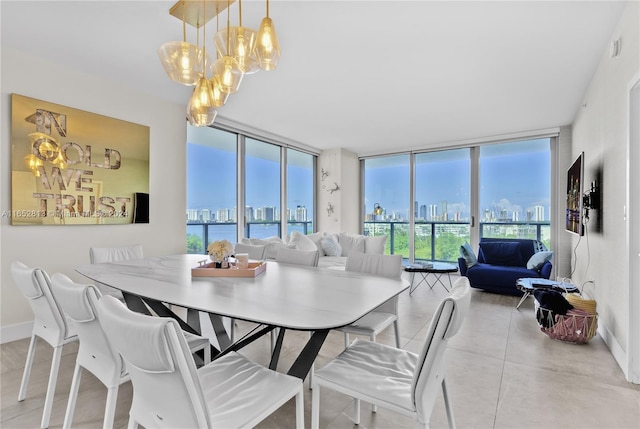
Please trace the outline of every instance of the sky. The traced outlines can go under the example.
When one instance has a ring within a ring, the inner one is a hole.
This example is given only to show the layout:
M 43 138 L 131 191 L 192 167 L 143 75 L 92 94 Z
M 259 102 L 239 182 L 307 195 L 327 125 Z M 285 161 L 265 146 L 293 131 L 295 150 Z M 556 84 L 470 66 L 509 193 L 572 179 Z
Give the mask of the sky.
M 485 146 L 480 149 L 480 216 L 486 208 L 494 210 L 505 209 L 510 216 L 512 211 L 519 211 L 523 217 L 526 210 L 538 205 L 545 207 L 545 220 L 549 219 L 550 195 L 550 155 L 548 139 L 525 142 Z M 457 149 L 416 155 L 416 199 L 419 205 L 435 204 L 439 206 L 441 201 L 447 201 L 448 213 L 459 211 L 468 218 L 470 172 L 469 149 Z M 187 199 L 188 208 L 209 208 L 215 210 L 219 208 L 234 208 L 236 199 L 236 157 L 234 152 L 197 144 L 188 144 Z M 371 212 L 375 203 L 379 203 L 389 216 L 393 211 L 405 217 L 413 206 L 409 201 L 409 154 L 389 157 L 373 158 L 365 162 L 365 208 L 367 213 Z M 254 207 L 279 206 L 279 163 L 256 157 L 246 156 L 247 183 L 246 204 Z M 297 205 L 305 205 L 312 216 L 312 196 L 307 190 L 311 189 L 313 179 L 309 169 L 291 165 L 288 186 L 289 192 L 288 207 L 294 210 Z

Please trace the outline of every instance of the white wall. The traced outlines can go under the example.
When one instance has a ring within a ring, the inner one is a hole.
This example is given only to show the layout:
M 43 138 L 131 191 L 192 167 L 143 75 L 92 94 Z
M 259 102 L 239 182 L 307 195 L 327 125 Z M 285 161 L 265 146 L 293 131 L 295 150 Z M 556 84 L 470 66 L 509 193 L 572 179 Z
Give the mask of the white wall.
M 601 172 L 602 208 L 592 212 L 587 235 L 578 242 L 578 237 L 572 237 L 572 247 L 577 245 L 574 280 L 579 286 L 592 279 L 595 283 L 595 289 L 590 285 L 585 288 L 597 299 L 600 324 L 600 332 L 623 369 L 628 349 L 629 317 L 628 305 L 629 295 L 629 268 L 627 250 L 627 226 L 624 212 L 629 184 L 627 180 L 628 86 L 634 76 L 640 72 L 640 2 L 630 2 L 611 40 L 621 39 L 621 50 L 618 58 L 611 58 L 608 50 L 604 53 L 597 71 L 592 80 L 574 121 L 572 139 L 574 159 L 583 150 L 585 154 L 585 179 L 588 184 Z
M 319 186 L 317 199 L 318 213 L 317 230 L 321 232 L 337 232 L 359 233 L 361 229 L 360 213 L 358 209 L 360 199 L 359 190 L 360 175 L 359 170 L 359 161 L 356 154 L 340 148 L 323 151 L 318 159 L 318 177 L 317 181 Z M 333 206 L 333 213 L 329 214 L 327 210 L 328 204 Z M 340 191 L 330 192 L 336 184 L 340 187 Z M 328 175 L 323 180 L 321 173 L 323 168 Z
M 184 253 L 185 248 L 186 126 L 184 118 L 185 107 L 143 94 L 117 83 L 106 81 L 8 49 L 3 48 L 1 54 L 1 138 L 0 167 L 1 207 L 3 212 L 11 210 L 10 131 L 11 117 L 10 94 L 15 93 L 143 125 L 150 127 L 150 223 L 125 225 L 27 226 L 11 226 L 9 217 L 2 217 L 0 225 L 0 341 L 7 342 L 30 332 L 27 325 L 33 318 L 29 305 L 12 282 L 9 266 L 12 261 L 19 260 L 28 265 L 41 267 L 50 273 L 63 272 L 78 281 L 88 281 L 74 272 L 74 267 L 89 263 L 88 248 L 94 246 L 114 246 L 141 243 L 149 256 L 174 253 Z

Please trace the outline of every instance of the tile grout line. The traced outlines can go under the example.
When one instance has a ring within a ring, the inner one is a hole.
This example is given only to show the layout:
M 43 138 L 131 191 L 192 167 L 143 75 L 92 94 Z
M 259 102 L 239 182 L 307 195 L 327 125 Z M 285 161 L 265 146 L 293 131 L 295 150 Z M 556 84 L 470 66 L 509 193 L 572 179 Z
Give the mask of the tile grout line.
M 511 327 L 513 322 L 513 310 L 510 314 L 508 327 L 504 353 L 503 357 L 503 361 L 500 375 L 500 379 L 497 396 L 495 409 L 494 416 L 493 428 L 496 429 L 496 420 L 497 422 L 499 404 L 501 399 L 501 392 L 503 385 L 505 365 L 506 365 L 506 359 L 509 343 L 511 331 Z

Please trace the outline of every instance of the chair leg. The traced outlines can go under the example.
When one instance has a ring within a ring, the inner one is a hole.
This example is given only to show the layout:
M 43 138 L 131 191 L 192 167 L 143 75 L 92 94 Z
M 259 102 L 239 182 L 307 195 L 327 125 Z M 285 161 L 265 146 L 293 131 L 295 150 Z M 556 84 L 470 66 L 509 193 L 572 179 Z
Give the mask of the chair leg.
M 61 359 L 63 345 L 54 348 L 54 350 L 48 385 L 41 424 L 41 428 L 48 428 L 52 409 L 58 372 Z
M 309 378 L 308 376 L 309 384 L 309 388 L 312 389 L 313 389 L 313 381 L 315 369 L 315 358 L 313 362 L 309 371 Z M 312 338 L 313 334 L 313 332 L 309 332 L 309 338 Z
M 311 418 L 311 429 L 319 429 L 319 417 L 320 395 L 320 385 L 315 385 L 317 386 L 313 386 L 312 395 Z
M 393 322 L 394 332 L 395 336 L 396 348 L 400 349 L 401 348 L 399 331 L 398 322 L 397 320 Z
M 211 363 L 211 345 L 209 344 L 208 343 L 204 349 L 204 365 Z
M 130 414 L 130 417 L 128 423 L 127 429 L 136 429 L 138 428 L 138 424 L 132 416 Z
M 356 398 L 354 398 L 354 423 L 357 425 L 361 424 L 360 423 L 360 399 Z
M 448 397 L 448 395 L 446 387 L 445 379 L 443 379 L 442 382 L 442 387 L 444 400 L 449 426 L 450 429 L 455 429 L 456 425 L 455 424 L 452 407 Z
M 82 370 L 81 366 L 76 362 L 73 377 L 67 406 L 64 420 L 63 425 L 63 429 L 70 429 L 72 425 L 73 417 L 78 393 L 81 380 L 81 376 Z
M 296 396 L 296 429 L 304 429 L 304 402 L 303 389 L 301 386 Z
M 21 384 L 18 396 L 18 401 L 22 401 L 25 399 L 28 382 L 30 377 L 30 373 L 32 365 L 35 352 L 36 342 L 36 335 L 32 334 L 30 342 L 26 361 Z
M 119 385 L 117 386 L 108 388 L 107 398 L 106 402 L 105 411 L 105 415 L 103 423 L 103 429 L 112 429 L 113 427 L 115 417 L 117 398 L 118 393 Z

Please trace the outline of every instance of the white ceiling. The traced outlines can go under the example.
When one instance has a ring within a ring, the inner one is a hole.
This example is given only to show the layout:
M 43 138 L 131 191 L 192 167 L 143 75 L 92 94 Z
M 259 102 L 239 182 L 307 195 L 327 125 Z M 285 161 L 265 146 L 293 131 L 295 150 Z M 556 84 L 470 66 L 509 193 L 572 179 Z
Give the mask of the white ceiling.
M 468 140 L 570 125 L 599 62 L 605 55 L 626 2 L 606 1 L 356 1 L 270 0 L 270 15 L 275 23 L 283 54 L 276 71 L 246 75 L 239 92 L 218 112 L 220 120 L 234 122 L 319 149 L 342 147 L 361 155 L 418 148 L 440 147 Z M 186 105 L 191 89 L 172 82 L 166 76 L 157 56 L 157 48 L 164 42 L 182 39 L 182 23 L 167 13 L 175 1 L 0 1 L 2 48 L 11 47 Z M 263 1 L 243 0 L 243 25 L 257 28 L 266 8 Z M 210 50 L 215 29 L 215 19 L 206 27 Z M 237 6 L 232 6 L 231 24 L 237 26 Z M 195 43 L 195 30 L 189 28 L 188 40 Z M 227 26 L 224 15 L 219 28 Z

